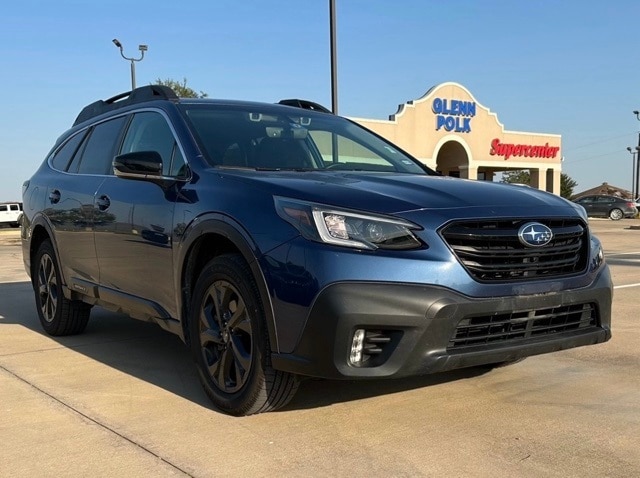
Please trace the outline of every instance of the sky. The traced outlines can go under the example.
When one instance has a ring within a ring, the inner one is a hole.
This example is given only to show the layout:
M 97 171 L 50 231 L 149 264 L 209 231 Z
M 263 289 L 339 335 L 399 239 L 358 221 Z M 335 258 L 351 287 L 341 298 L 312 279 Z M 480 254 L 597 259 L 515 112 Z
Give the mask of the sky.
M 422 97 L 433 85 L 449 81 L 460 83 L 483 105 L 491 109 L 507 130 L 562 134 L 563 172 L 578 182 L 575 192 L 592 188 L 605 182 L 631 190 L 633 158 L 626 148 L 639 145 L 640 123 L 632 112 L 640 109 L 640 3 L 636 0 L 585 1 L 569 0 L 510 1 L 486 0 L 336 0 L 338 109 L 341 116 L 386 119 L 403 103 Z M 205 1 L 111 0 L 107 2 L 22 0 L 4 3 L 0 17 L 0 71 L 5 79 L 5 93 L 0 105 L 0 201 L 20 200 L 22 183 L 36 171 L 59 135 L 69 128 L 84 105 L 130 90 L 130 63 L 123 59 L 111 39 L 120 39 L 126 56 L 138 58 L 138 44 L 149 45 L 143 60 L 135 64 L 138 87 L 163 79 L 187 80 L 189 86 L 212 97 L 273 102 L 292 97 L 305 98 L 331 107 L 329 0 L 209 0 Z

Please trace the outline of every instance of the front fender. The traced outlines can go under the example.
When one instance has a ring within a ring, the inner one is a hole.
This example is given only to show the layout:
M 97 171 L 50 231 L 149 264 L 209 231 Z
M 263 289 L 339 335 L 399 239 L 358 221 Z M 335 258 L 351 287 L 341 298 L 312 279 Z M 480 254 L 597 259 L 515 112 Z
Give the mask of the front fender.
M 193 289 L 190 272 L 196 265 L 191 263 L 194 259 L 194 249 L 197 245 L 199 239 L 207 235 L 215 235 L 225 238 L 235 246 L 248 264 L 256 282 L 263 308 L 272 351 L 275 352 L 279 351 L 277 327 L 270 293 L 262 270 L 257 260 L 263 253 L 248 233 L 238 222 L 227 216 L 217 213 L 209 213 L 197 217 L 187 226 L 182 233 L 176 248 L 176 264 L 180 265 L 179 272 L 176 276 L 176 291 L 180 291 L 178 295 L 178 301 L 179 309 L 182 313 L 182 320 L 185 337 L 190 337 L 186 329 L 190 294 Z

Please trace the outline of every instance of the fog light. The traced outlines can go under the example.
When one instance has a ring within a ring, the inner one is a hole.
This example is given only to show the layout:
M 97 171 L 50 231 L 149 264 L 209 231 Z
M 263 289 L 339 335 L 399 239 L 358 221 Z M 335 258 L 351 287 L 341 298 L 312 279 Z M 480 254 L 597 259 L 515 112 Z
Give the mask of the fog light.
M 353 365 L 358 365 L 362 362 L 364 345 L 365 331 L 364 329 L 357 329 L 354 334 L 352 341 L 350 357 L 350 363 Z

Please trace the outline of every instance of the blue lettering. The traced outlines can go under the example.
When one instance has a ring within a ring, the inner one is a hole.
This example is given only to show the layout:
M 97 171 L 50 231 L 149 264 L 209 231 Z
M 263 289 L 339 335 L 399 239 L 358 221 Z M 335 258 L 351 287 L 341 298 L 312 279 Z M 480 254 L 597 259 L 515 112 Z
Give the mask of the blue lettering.
M 442 112 L 442 99 L 440 98 L 435 98 L 433 101 L 432 107 L 432 111 L 437 114 L 443 113 Z
M 467 102 L 468 104 L 468 111 L 467 116 L 475 116 L 476 114 L 476 103 L 474 102 Z
M 453 131 L 463 133 L 467 133 L 471 132 L 471 118 L 476 115 L 476 102 L 458 100 L 452 99 L 434 98 L 432 105 L 432 110 L 436 115 L 436 131 L 443 128 L 447 131 Z
M 461 102 L 457 100 L 451 100 L 451 107 L 450 114 L 452 115 L 456 115 L 460 114 L 460 110 L 459 106 Z
M 455 127 L 455 120 L 457 119 L 452 116 L 447 116 L 445 119 L 445 130 L 448 131 L 452 131 Z
M 468 117 L 463 119 L 463 131 L 461 132 L 471 132 L 471 128 L 470 124 L 471 118 Z

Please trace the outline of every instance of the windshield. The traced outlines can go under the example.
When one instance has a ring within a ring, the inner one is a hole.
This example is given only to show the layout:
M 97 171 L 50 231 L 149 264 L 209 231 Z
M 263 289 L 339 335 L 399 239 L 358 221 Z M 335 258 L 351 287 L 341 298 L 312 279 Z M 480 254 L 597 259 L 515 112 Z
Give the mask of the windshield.
M 258 170 L 339 170 L 393 172 L 420 174 L 428 174 L 433 172 L 396 148 L 391 144 L 365 129 L 345 119 L 333 115 L 302 110 L 282 114 L 280 108 L 239 108 L 207 104 L 186 104 L 181 106 L 194 131 L 207 160 L 212 166 L 250 168 Z

